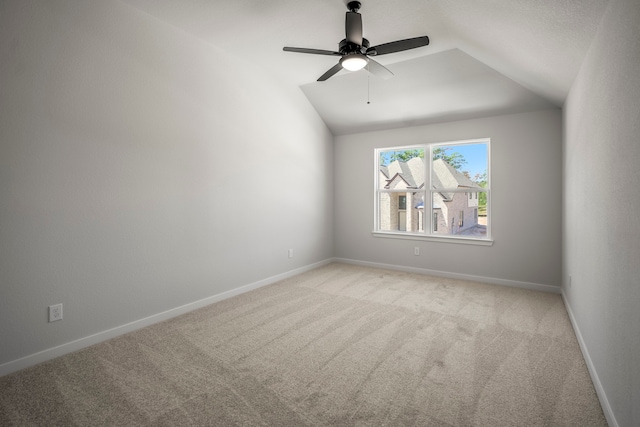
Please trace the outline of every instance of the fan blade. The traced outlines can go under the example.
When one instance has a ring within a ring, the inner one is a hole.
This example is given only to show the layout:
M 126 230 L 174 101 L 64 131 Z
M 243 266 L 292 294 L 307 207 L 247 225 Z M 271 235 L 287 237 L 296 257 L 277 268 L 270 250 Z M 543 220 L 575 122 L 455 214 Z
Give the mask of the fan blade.
M 363 40 L 362 18 L 359 13 L 355 12 L 346 12 L 346 38 L 347 42 L 353 43 L 361 47 Z
M 425 46 L 429 44 L 429 39 L 427 35 L 419 37 L 395 41 L 368 48 L 366 52 L 367 55 L 380 55 L 398 52 Z
M 326 72 L 320 77 L 319 77 L 317 81 L 325 81 L 337 73 L 342 69 L 342 65 L 339 63 L 333 67 Z
M 371 58 L 368 58 L 367 70 L 372 74 L 378 77 L 387 80 L 395 75 L 389 70 L 381 64 Z
M 333 51 L 314 49 L 301 48 L 291 47 L 284 47 L 283 50 L 284 51 L 301 53 L 312 54 L 337 56 L 341 56 L 341 53 Z

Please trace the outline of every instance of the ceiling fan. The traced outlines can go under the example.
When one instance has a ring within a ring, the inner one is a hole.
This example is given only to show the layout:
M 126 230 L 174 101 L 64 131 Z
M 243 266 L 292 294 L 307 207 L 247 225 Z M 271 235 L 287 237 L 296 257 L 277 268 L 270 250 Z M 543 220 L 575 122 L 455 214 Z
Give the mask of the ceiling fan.
M 326 50 L 291 47 L 284 47 L 283 51 L 313 54 L 337 56 L 341 57 L 338 63 L 318 78 L 318 81 L 324 81 L 336 74 L 343 68 L 352 71 L 357 71 L 368 65 L 368 71 L 377 76 L 384 78 L 392 77 L 393 73 L 370 57 L 374 56 L 388 54 L 425 46 L 429 44 L 429 36 L 424 36 L 400 40 L 371 47 L 368 40 L 363 38 L 362 23 L 362 18 L 358 11 L 362 4 L 358 1 L 351 1 L 347 3 L 346 21 L 345 25 L 346 31 L 346 38 L 339 42 L 339 51 L 330 51 Z

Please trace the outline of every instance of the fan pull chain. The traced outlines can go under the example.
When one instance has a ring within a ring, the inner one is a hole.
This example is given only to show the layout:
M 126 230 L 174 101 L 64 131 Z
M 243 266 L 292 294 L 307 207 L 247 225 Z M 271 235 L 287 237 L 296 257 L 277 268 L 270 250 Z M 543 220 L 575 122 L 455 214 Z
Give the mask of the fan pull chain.
M 368 73 L 367 76 L 367 103 L 369 106 L 370 102 L 370 73 Z M 367 71 L 369 71 L 369 64 L 367 64 Z

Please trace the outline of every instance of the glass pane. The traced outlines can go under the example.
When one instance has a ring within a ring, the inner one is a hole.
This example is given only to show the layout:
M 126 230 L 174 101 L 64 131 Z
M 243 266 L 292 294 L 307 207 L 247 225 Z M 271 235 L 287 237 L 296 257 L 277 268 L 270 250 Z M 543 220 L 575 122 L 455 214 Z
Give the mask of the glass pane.
M 440 235 L 453 235 L 482 238 L 487 236 L 487 228 L 486 205 L 483 217 L 478 205 L 478 199 L 475 198 L 475 191 L 471 200 L 466 193 L 462 192 L 447 194 L 440 192 L 432 192 L 433 205 L 432 216 L 433 220 L 432 225 L 432 233 Z M 477 195 L 486 197 L 486 193 L 482 192 Z
M 432 184 L 434 189 L 449 189 L 486 188 L 488 165 L 488 144 L 484 143 L 472 143 L 468 144 L 448 145 L 437 145 L 432 148 Z
M 420 192 L 381 192 L 379 195 L 379 220 L 378 229 L 382 231 L 397 231 L 416 232 L 423 231 L 424 221 L 424 193 Z M 405 209 L 400 209 L 400 200 L 404 199 Z
M 488 143 L 478 142 L 466 144 L 444 144 L 433 146 L 432 151 L 432 162 L 431 181 L 433 190 L 442 190 L 433 193 L 432 233 L 442 235 L 457 235 L 471 237 L 487 237 L 487 194 L 486 190 L 488 182 L 489 152 Z

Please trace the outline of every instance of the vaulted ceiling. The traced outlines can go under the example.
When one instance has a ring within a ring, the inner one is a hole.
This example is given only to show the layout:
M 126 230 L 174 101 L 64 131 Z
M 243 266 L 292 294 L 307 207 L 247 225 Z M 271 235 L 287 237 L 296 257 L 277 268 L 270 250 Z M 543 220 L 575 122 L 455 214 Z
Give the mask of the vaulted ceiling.
M 122 0 L 127 3 L 161 20 L 196 36 L 229 53 L 250 60 L 256 72 L 274 75 L 300 87 L 335 135 L 373 130 L 562 106 L 607 6 L 607 0 L 392 0 L 383 1 L 361 0 L 364 35 L 373 45 L 424 35 L 430 36 L 431 45 L 413 50 L 380 56 L 375 59 L 396 74 L 392 79 L 383 80 L 363 70 L 353 73 L 342 71 L 325 82 L 316 82 L 317 78 L 338 62 L 336 57 L 283 52 L 281 47 L 288 46 L 335 50 L 345 35 L 346 0 Z

